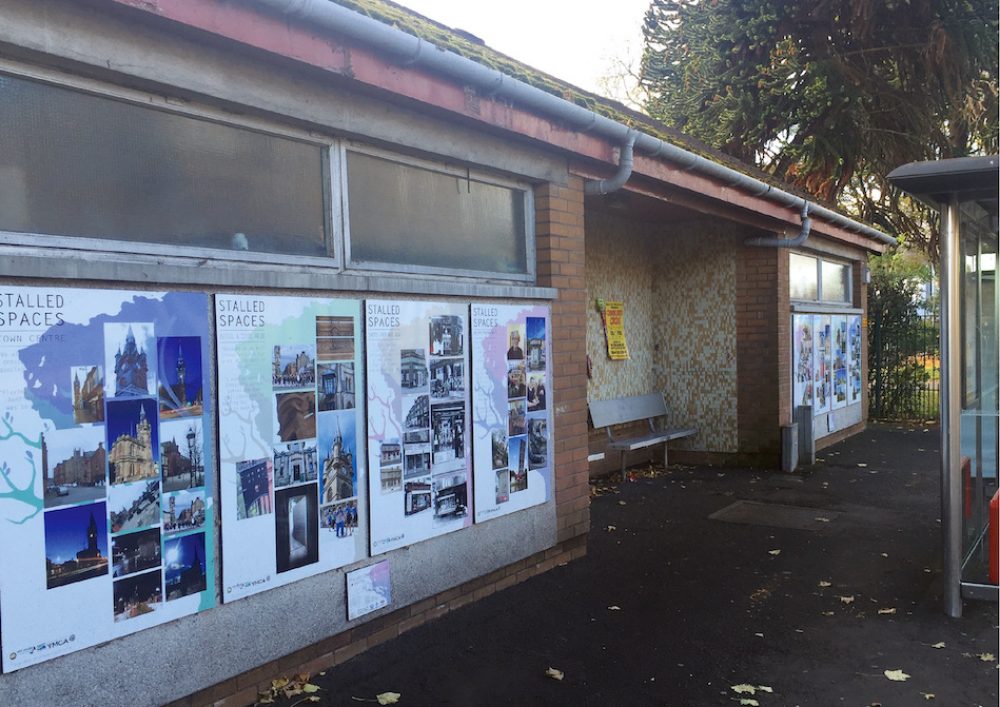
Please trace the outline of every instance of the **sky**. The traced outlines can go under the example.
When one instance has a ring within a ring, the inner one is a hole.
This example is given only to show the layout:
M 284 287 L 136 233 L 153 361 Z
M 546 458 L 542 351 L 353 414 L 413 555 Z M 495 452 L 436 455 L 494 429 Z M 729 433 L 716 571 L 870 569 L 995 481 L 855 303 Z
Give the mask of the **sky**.
M 599 3 L 585 0 L 407 0 L 396 0 L 400 4 L 449 27 L 464 30 L 482 39 L 489 47 L 551 75 L 592 92 L 606 94 L 601 85 L 601 78 L 611 74 L 617 62 L 630 63 L 637 71 L 642 45 L 641 24 L 651 0 L 619 0 L 615 3 Z M 620 101 L 623 95 L 611 95 Z

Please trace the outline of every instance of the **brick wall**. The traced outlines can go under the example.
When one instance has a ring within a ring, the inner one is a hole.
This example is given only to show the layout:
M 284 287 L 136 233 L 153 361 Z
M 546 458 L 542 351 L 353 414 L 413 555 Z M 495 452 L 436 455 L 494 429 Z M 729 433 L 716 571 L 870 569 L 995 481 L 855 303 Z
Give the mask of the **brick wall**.
M 537 269 L 539 285 L 558 288 L 560 297 L 553 303 L 552 330 L 555 459 L 554 466 L 559 542 L 589 532 L 589 509 L 586 353 L 587 345 L 583 179 L 572 175 L 567 186 L 547 184 L 535 190 Z
M 743 463 L 776 466 L 780 465 L 781 453 L 780 424 L 790 422 L 790 325 L 788 291 L 788 252 L 784 249 L 758 247 L 741 247 L 737 263 L 736 276 L 737 360 L 737 418 L 739 441 L 739 457 Z

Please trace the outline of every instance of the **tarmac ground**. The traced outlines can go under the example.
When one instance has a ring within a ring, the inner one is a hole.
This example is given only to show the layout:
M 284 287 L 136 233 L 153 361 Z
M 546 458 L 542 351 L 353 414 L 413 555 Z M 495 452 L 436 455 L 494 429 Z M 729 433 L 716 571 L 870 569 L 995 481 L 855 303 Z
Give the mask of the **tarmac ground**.
M 998 704 L 998 604 L 966 601 L 962 618 L 947 618 L 942 603 L 939 449 L 938 428 L 872 424 L 868 430 L 821 452 L 815 465 L 790 475 L 756 470 L 707 467 L 635 467 L 633 482 L 597 481 L 591 507 L 592 524 L 586 557 L 525 581 L 412 630 L 313 678 L 321 704 L 358 707 L 386 692 L 401 693 L 397 704 L 418 706 L 567 705 L 714 705 L 895 707 L 916 705 L 969 706 Z M 549 667 L 563 672 L 561 681 L 546 676 Z M 721 510 L 730 520 L 709 518 Z

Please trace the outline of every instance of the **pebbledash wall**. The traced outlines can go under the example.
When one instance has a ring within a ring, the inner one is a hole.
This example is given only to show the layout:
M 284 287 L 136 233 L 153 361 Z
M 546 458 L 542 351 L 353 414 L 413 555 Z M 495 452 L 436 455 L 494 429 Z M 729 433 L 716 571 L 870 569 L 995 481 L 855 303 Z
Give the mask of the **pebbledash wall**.
M 849 264 L 852 273 L 851 300 L 837 308 L 793 302 L 790 296 L 789 250 L 745 245 L 748 238 L 761 235 L 757 229 L 720 217 L 707 218 L 693 212 L 683 218 L 673 217 L 657 223 L 624 215 L 605 208 L 587 209 L 587 348 L 591 369 L 588 387 L 590 399 L 605 399 L 660 391 L 666 398 L 670 425 L 698 427 L 698 435 L 671 443 L 674 460 L 779 467 L 781 463 L 781 427 L 792 422 L 792 372 L 791 319 L 793 311 L 861 311 L 866 308 L 865 251 L 814 236 L 795 252 Z M 860 404 L 815 417 L 816 445 L 821 448 L 863 429 L 866 401 Z M 609 360 L 601 317 L 596 305 L 597 299 L 625 301 L 625 330 L 630 360 Z M 618 452 L 606 453 L 606 431 L 590 429 L 591 475 L 605 474 L 619 469 Z M 629 453 L 634 464 L 660 453 L 654 451 Z M 828 429 L 827 416 L 836 415 L 833 432 Z
M 67 2 L 16 0 L 5 4 L 0 29 L 0 72 L 101 95 L 121 96 L 227 123 L 230 119 L 267 131 L 298 131 L 363 142 L 405 154 L 480 168 L 530 184 L 534 207 L 534 280 L 511 284 L 481 278 L 401 277 L 392 273 L 324 272 L 306 266 L 191 258 L 166 246 L 160 253 L 115 253 L 91 251 L 87 244 L 37 247 L 30 235 L 6 234 L 0 247 L 0 284 L 7 286 L 57 286 L 372 298 L 431 298 L 462 302 L 539 302 L 551 305 L 553 492 L 547 503 L 381 555 L 391 560 L 393 596 L 390 606 L 353 623 L 346 620 L 344 574 L 365 561 L 222 605 L 179 620 L 0 676 L 0 704 L 247 704 L 278 675 L 321 670 L 461 606 L 585 554 L 589 518 L 586 399 L 586 291 L 582 177 L 571 174 L 564 159 L 337 86 L 315 74 L 233 50 L 225 43 L 139 21 L 127 13 L 104 12 L 96 5 Z

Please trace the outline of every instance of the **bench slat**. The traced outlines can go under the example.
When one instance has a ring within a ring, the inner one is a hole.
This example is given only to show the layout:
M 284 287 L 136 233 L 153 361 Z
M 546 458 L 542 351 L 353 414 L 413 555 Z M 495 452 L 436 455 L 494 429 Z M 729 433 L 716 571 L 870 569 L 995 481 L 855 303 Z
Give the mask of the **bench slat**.
M 668 413 L 662 394 L 657 393 L 606 400 L 599 400 L 590 401 L 589 407 L 594 427 L 599 428 L 664 416 Z
M 697 433 L 697 428 L 673 428 L 639 437 L 631 437 L 619 440 L 615 440 L 607 444 L 609 448 L 617 450 L 633 450 L 647 447 L 673 440 L 693 435 Z

